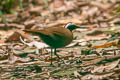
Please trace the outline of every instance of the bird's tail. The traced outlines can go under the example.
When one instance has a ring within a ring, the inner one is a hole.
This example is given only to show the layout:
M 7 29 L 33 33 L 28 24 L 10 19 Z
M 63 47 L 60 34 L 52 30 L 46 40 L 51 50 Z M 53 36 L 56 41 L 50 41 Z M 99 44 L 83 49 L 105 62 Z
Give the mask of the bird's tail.
M 28 33 L 33 33 L 38 31 L 39 30 L 35 30 L 25 29 L 26 30 L 22 30 Z
M 33 33 L 31 34 L 40 35 L 38 36 L 43 35 L 49 35 L 49 32 L 45 30 L 38 30 L 34 29 L 36 30 L 26 29 L 24 30 L 22 30 L 28 33 Z

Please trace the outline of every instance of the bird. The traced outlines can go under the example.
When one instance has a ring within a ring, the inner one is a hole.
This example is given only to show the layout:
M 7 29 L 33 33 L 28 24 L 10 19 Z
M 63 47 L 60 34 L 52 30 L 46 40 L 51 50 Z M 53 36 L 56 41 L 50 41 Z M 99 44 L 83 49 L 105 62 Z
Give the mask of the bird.
M 54 50 L 54 55 L 55 55 L 59 58 L 60 58 L 58 54 L 56 53 L 56 49 L 59 48 L 65 47 L 66 46 L 71 43 L 73 39 L 73 35 L 72 31 L 78 28 L 83 28 L 83 29 L 86 27 L 82 27 L 78 26 L 71 22 L 67 23 L 64 27 L 60 27 L 54 26 L 56 27 L 50 27 L 39 30 L 35 29 L 26 29 L 23 31 L 30 33 L 31 33 L 40 37 L 43 42 L 50 46 L 51 50 L 51 64 L 49 65 L 53 65 L 52 62 L 53 48 Z

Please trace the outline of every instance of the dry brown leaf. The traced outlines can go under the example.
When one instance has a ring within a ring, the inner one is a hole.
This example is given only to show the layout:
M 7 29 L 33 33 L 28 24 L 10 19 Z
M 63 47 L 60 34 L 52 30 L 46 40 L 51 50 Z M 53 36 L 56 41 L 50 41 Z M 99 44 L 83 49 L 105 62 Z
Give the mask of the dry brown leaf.
M 28 41 L 32 41 L 31 40 L 28 34 L 27 35 L 24 31 L 20 30 L 16 30 L 15 33 L 16 31 L 19 35 L 20 33 L 20 37 L 21 36 L 24 38 L 28 39 Z
M 86 34 L 89 36 L 95 36 L 103 34 L 105 32 L 98 30 L 94 30 L 93 32 L 89 33 Z
M 95 66 L 93 70 L 91 70 L 91 73 L 99 72 L 100 73 L 104 71 L 105 67 L 104 65 L 99 65 L 101 66 Z
M 106 34 L 100 34 L 102 35 L 92 36 L 85 36 L 84 38 L 87 40 L 100 40 L 104 38 L 107 38 Z
M 67 10 L 67 6 L 65 5 L 64 1 L 60 0 L 54 0 L 54 2 L 50 5 L 50 9 L 54 12 L 58 12 L 65 11 Z
M 6 42 L 13 41 L 19 41 L 20 34 L 16 32 L 14 32 L 9 36 L 7 37 Z
M 42 48 L 41 51 L 42 55 L 49 54 L 49 51 L 44 48 Z
M 48 45 L 42 42 L 35 41 L 33 40 L 32 42 L 28 43 L 23 40 L 22 39 L 20 36 L 20 41 L 26 45 L 30 46 L 34 46 L 38 49 L 40 49 L 44 48 L 49 47 Z
M 7 26 L 12 27 L 19 28 L 20 29 L 24 29 L 24 25 L 16 24 L 17 23 L 13 23 L 11 24 L 7 24 Z
M 29 18 L 30 17 L 31 17 L 29 12 L 26 10 L 24 10 L 20 15 L 19 13 L 19 17 L 23 20 L 25 20 Z
M 6 35 L 5 36 L 2 40 L 2 42 L 15 41 L 19 41 L 20 40 L 20 36 L 22 36 L 24 38 L 28 39 L 28 41 L 32 41 L 31 40 L 28 34 L 25 34 L 25 32 L 20 30 L 15 30 L 17 31 L 13 31 Z
M 106 10 L 110 8 L 111 6 L 111 4 L 107 3 L 107 4 L 102 2 L 101 0 L 101 2 L 95 1 L 91 1 L 91 3 L 90 4 L 95 6 L 101 9 Z
M 97 58 L 99 59 L 89 60 L 91 61 L 86 61 L 79 65 L 82 66 L 87 66 L 95 64 L 105 59 L 103 58 Z
M 18 57 L 11 53 L 10 55 L 9 62 L 10 64 L 21 63 L 29 62 L 30 60 L 30 58 L 22 58 Z
M 13 52 L 15 56 L 25 55 L 24 54 L 26 53 L 24 51 L 20 50 L 14 50 L 13 48 Z
M 70 18 L 68 19 L 60 20 L 56 21 L 61 24 L 66 24 L 70 22 L 72 22 L 76 24 L 81 24 L 83 22 L 81 20 L 74 18 Z
M 116 44 L 116 42 L 112 42 L 110 43 L 109 43 L 97 46 L 94 46 L 89 49 L 92 49 L 103 48 L 113 46 L 117 45 Z
M 94 68 L 95 69 L 90 72 L 92 73 L 99 72 L 103 72 L 104 70 L 109 71 L 117 66 L 119 62 L 119 60 L 109 63 L 106 63 L 106 65 L 95 66 Z
M 45 63 L 45 61 L 33 61 L 31 62 L 23 63 L 19 63 L 16 65 L 22 66 L 31 65 L 35 65 L 35 64 L 39 65 L 39 64 L 44 66 L 49 63 Z
M 6 24 L 0 24 L 0 28 L 2 29 L 15 28 L 24 29 L 24 25 L 17 24 L 15 23 L 11 23 L 11 24 L 4 25 Z
M 52 9 L 53 8 L 59 8 L 65 5 L 64 2 L 65 1 L 59 0 L 54 0 L 53 5 Z
M 33 54 L 29 54 L 26 56 L 34 58 L 38 58 L 40 56 Z
M 105 57 L 107 56 L 103 57 L 101 57 L 96 59 L 83 62 L 80 66 L 87 66 L 95 64 L 97 64 L 97 63 L 105 60 L 116 59 L 120 58 L 120 57 L 119 53 L 118 55 L 109 56 Z
M 105 66 L 106 71 L 108 71 L 114 68 L 118 65 L 120 60 L 115 61 L 110 63 L 107 63 Z
M 32 20 L 24 22 L 25 26 L 25 29 L 31 29 L 35 23 L 35 20 Z
M 88 61 L 96 59 L 101 58 L 101 56 L 97 56 L 93 55 L 94 56 L 83 56 L 85 57 L 81 60 Z
M 0 43 L 5 43 L 6 39 L 2 39 L 1 41 L 0 39 Z
M 108 77 L 114 74 L 114 72 L 109 72 L 107 73 L 98 73 L 90 74 L 86 75 L 81 78 L 83 80 L 100 80 L 106 77 Z
M 0 22 L 2 22 L 2 18 L 0 18 Z
M 80 79 L 81 75 L 76 71 L 74 71 L 74 76 Z
M 0 60 L 5 60 L 9 58 L 9 54 L 7 55 L 1 54 L 0 56 Z
M 17 18 L 17 15 L 15 14 L 4 14 L 4 15 L 7 20 L 7 22 L 16 22 Z M 17 1 L 18 0 L 16 0 L 16 1 Z
M 59 55 L 60 55 L 61 58 L 65 58 L 74 57 L 73 53 L 72 52 L 68 52 L 68 53 L 65 54 L 64 52 L 64 54 L 60 53 L 56 53 Z

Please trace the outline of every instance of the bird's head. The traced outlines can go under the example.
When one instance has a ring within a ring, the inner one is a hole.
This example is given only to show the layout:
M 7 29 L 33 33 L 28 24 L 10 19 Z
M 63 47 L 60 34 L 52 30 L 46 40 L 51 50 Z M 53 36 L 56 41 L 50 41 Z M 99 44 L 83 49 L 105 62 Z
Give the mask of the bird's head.
M 78 28 L 84 28 L 86 27 L 81 27 L 74 24 L 70 22 L 70 23 L 67 24 L 63 27 L 69 29 L 71 31 Z

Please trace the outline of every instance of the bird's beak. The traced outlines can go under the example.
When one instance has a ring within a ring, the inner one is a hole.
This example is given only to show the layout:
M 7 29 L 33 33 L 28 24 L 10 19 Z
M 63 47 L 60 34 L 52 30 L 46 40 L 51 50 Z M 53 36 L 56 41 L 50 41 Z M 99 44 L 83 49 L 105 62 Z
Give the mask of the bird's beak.
M 76 28 L 85 29 L 87 29 L 87 27 L 83 27 L 79 26 L 76 25 Z

